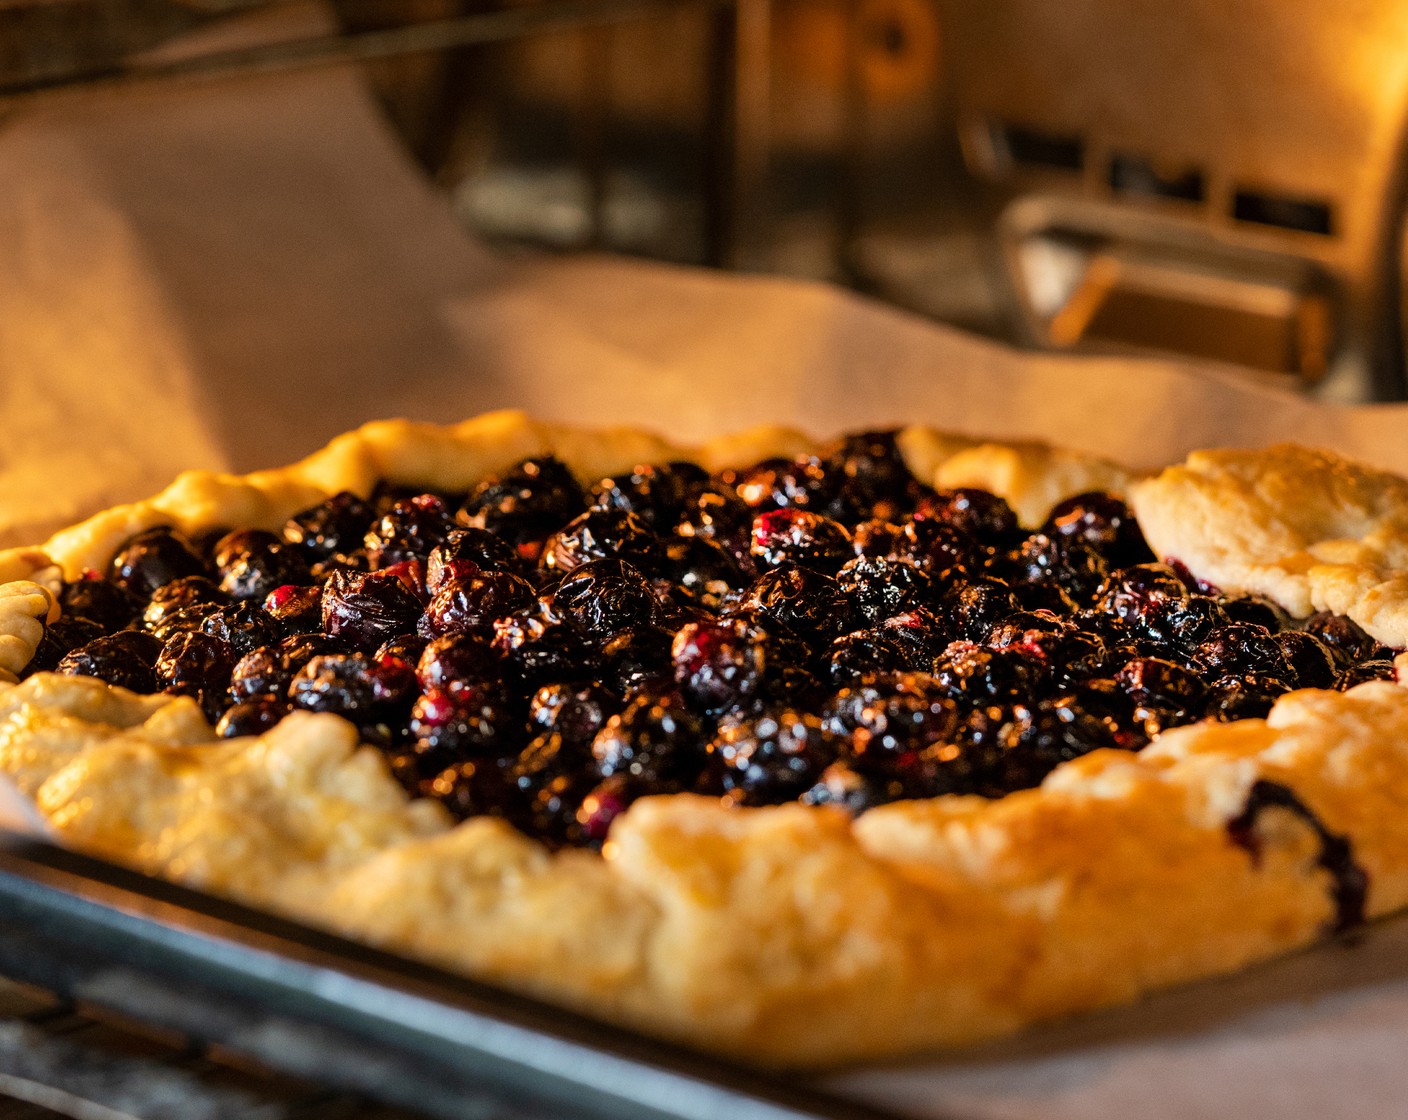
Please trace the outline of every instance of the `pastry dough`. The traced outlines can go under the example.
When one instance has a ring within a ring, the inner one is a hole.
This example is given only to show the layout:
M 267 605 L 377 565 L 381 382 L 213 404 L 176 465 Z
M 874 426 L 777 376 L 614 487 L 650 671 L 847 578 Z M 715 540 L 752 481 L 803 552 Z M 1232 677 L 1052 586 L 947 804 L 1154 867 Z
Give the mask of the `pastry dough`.
M 1408 905 L 1408 688 L 1375 681 L 1343 693 L 1301 691 L 1280 698 L 1268 719 L 1176 728 L 1139 753 L 1100 750 L 1058 767 L 1040 787 L 993 800 L 952 796 L 880 806 L 853 821 L 838 810 L 795 805 L 743 810 L 691 795 L 644 798 L 616 821 L 602 856 L 574 849 L 555 853 L 488 817 L 453 825 L 437 804 L 407 800 L 374 749 L 358 747 L 351 726 L 332 716 L 297 714 L 258 738 L 215 740 L 193 700 L 131 694 L 91 679 L 43 674 L 0 687 L 0 765 L 36 803 L 65 843 L 658 1034 L 761 1064 L 811 1067 L 975 1041 L 1048 1017 L 1127 1000 L 1151 988 L 1228 971 L 1309 942 L 1356 916 L 1355 881 L 1366 916 Z M 340 488 L 366 492 L 375 480 L 457 490 L 526 456 L 551 450 L 586 478 L 645 461 L 690 456 L 713 468 L 810 448 L 805 436 L 768 428 L 689 450 L 637 432 L 582 433 L 497 413 L 448 428 L 392 422 L 363 427 L 294 467 L 242 477 L 190 473 L 152 500 L 105 512 L 35 548 L 0 554 L 5 578 L 35 580 L 56 562 L 70 576 L 104 563 L 133 532 L 164 522 L 192 532 L 233 524 L 270 527 Z M 1156 546 L 1223 587 L 1262 590 L 1301 614 L 1328 600 L 1315 565 L 1360 565 L 1359 621 L 1400 619 L 1408 483 L 1295 449 L 1265 454 L 1267 472 L 1299 472 L 1315 510 L 1278 509 L 1291 483 L 1258 486 L 1258 453 L 1210 453 L 1131 490 Z M 910 428 L 899 443 L 920 477 L 995 489 L 1031 523 L 1068 492 L 1125 483 L 1116 466 L 1035 447 L 1003 448 Z M 54 596 L 33 582 L 0 589 L 0 655 L 6 668 L 32 647 Z M 1223 496 L 1259 525 L 1218 533 Z M 1286 558 L 1295 544 L 1316 562 L 1296 567 Z M 1347 837 L 1352 864 L 1330 858 Z

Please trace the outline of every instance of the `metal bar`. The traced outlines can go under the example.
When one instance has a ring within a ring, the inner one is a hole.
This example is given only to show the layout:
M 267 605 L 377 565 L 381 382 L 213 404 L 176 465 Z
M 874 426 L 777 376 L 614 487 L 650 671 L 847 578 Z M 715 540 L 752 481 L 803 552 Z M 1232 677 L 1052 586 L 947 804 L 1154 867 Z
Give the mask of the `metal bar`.
M 408 961 L 38 842 L 0 832 L 0 969 L 78 1000 L 217 1042 L 299 1075 L 341 1080 L 355 1089 L 448 1116 L 492 1115 L 492 1100 L 509 1101 L 532 1115 L 643 1120 L 890 1120 L 886 1113 L 855 1105 Z
M 515 39 L 520 37 L 645 17 L 653 13 L 691 7 L 729 5 L 735 0 L 554 0 L 548 2 L 393 28 L 306 39 L 219 52 L 171 61 L 131 64 L 94 73 L 9 87 L 0 91 L 0 107 L 12 107 L 33 101 L 116 93 L 153 84 L 203 81 L 349 63 Z

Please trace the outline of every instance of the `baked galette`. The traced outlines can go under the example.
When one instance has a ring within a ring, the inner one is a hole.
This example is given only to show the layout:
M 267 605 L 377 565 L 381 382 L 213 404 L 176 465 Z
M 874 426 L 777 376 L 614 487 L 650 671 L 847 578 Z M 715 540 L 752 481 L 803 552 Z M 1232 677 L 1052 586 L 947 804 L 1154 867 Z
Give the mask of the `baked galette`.
M 971 1042 L 1051 1016 L 1127 1000 L 1158 986 L 1235 969 L 1408 904 L 1408 687 L 1408 481 L 1301 447 L 1201 452 L 1151 478 L 1045 446 L 991 444 L 914 428 L 816 443 L 794 432 L 764 428 L 686 449 L 640 431 L 578 431 L 499 412 L 446 428 L 395 421 L 365 426 L 294 466 L 240 477 L 193 471 L 151 500 L 106 511 L 36 547 L 0 556 L 0 765 L 63 843 L 671 1038 L 764 1064 L 817 1065 Z

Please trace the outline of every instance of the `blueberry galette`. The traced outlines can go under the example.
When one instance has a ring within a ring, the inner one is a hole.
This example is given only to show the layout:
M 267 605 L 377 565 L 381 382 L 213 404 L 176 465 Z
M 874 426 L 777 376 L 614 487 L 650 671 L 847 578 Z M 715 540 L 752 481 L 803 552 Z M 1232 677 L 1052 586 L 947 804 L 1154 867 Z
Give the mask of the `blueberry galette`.
M 782 429 L 757 430 L 688 450 L 636 431 L 582 432 L 497 413 L 448 428 L 392 422 L 366 426 L 295 466 L 242 477 L 192 472 L 152 500 L 107 511 L 37 547 L 0 555 L 0 763 L 64 843 L 654 1032 L 761 1063 L 811 1065 L 967 1042 L 1264 958 L 1408 904 L 1408 688 L 1408 481 L 1301 448 L 1200 453 L 1152 478 L 1043 446 L 986 444 L 920 429 L 852 435 L 822 446 Z

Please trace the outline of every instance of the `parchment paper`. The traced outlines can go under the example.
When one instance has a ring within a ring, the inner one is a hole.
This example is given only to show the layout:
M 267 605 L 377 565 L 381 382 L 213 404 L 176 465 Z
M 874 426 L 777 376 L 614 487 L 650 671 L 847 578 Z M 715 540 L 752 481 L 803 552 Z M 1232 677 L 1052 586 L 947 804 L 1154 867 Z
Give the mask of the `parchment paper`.
M 1408 472 L 1408 407 L 1332 408 L 1194 364 L 1025 356 L 822 287 L 764 278 L 729 277 L 612 259 L 497 256 L 471 243 L 403 155 L 353 72 L 328 71 L 134 95 L 99 104 L 50 108 L 8 120 L 0 136 L 0 541 L 19 544 L 113 502 L 148 495 L 185 467 L 248 469 L 291 461 L 360 421 L 390 415 L 446 420 L 505 405 L 582 423 L 643 422 L 688 438 L 767 419 L 820 431 L 921 421 L 982 435 L 1040 438 L 1154 467 L 1200 446 L 1302 440 Z M 1321 1120 L 1408 1116 L 1408 923 L 1377 925 L 1355 947 L 1328 946 L 1238 977 L 1187 989 L 1118 1012 L 1062 1023 L 990 1050 L 826 1079 L 831 1087 L 917 1115 L 1049 1120 L 1314 1117 Z M 220 35 L 270 37 L 318 30 L 326 17 L 311 7 L 285 9 Z

